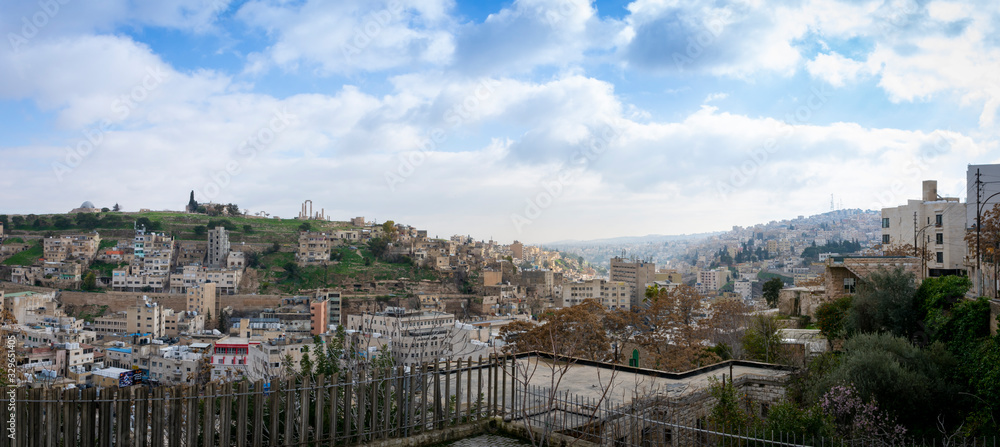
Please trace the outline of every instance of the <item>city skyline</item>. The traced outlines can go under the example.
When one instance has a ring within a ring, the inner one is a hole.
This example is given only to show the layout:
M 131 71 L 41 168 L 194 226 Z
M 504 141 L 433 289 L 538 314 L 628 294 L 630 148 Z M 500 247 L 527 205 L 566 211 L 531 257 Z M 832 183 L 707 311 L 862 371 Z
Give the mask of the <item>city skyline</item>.
M 244 209 L 292 218 L 306 198 L 338 221 L 357 216 L 407 223 L 437 235 L 470 234 L 476 238 L 533 243 L 655 234 L 693 234 L 822 213 L 836 207 L 879 210 L 921 197 L 921 180 L 937 180 L 940 195 L 966 198 L 966 165 L 999 162 L 995 116 L 1000 94 L 994 74 L 1000 63 L 996 36 L 1000 6 L 986 2 L 857 2 L 815 1 L 780 6 L 727 2 L 697 8 L 654 1 L 376 2 L 192 1 L 150 6 L 111 1 L 96 4 L 55 0 L 48 2 L 5 2 L 0 24 L 0 106 L 2 211 L 6 213 L 64 213 L 88 200 L 102 206 L 181 210 L 193 188 L 196 200 L 238 204 Z

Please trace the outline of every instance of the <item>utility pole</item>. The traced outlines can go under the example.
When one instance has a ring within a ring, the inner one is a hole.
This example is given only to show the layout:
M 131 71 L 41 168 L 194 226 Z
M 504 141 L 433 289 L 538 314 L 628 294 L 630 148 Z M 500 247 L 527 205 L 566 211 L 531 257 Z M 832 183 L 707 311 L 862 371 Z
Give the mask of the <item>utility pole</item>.
M 914 242 L 913 247 L 914 257 L 918 256 L 917 255 L 917 235 L 918 233 L 917 228 L 918 224 L 917 219 L 917 212 L 913 212 L 913 222 L 914 238 Z
M 981 261 L 981 213 L 980 209 L 981 189 L 980 171 L 977 167 L 975 186 L 976 185 L 977 202 L 976 203 L 976 245 L 977 266 L 976 270 L 977 274 L 977 296 L 982 296 L 982 292 L 983 286 L 982 282 Z

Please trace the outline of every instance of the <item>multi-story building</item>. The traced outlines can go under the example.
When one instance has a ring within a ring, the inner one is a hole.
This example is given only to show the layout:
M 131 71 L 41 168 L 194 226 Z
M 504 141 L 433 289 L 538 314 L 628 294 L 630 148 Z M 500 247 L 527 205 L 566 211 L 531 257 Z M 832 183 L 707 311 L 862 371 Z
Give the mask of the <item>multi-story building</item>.
M 256 348 L 261 342 L 238 337 L 226 337 L 217 341 L 214 345 L 211 362 L 212 368 L 211 377 L 213 381 L 229 381 L 244 378 L 256 380 L 264 377 L 263 371 L 268 365 L 267 357 L 263 351 Z
M 157 274 L 145 274 L 141 268 L 135 264 L 143 261 L 136 257 L 132 265 L 125 267 L 112 270 L 112 289 L 116 291 L 138 291 L 161 292 L 169 290 L 170 282 L 169 275 L 165 273 Z
M 210 282 L 215 283 L 216 291 L 221 294 L 235 294 L 242 279 L 243 275 L 243 268 L 210 268 L 198 265 L 189 265 L 182 268 L 180 276 L 173 275 L 170 283 L 171 289 L 174 293 L 183 293 L 189 288 Z
M 181 335 L 201 333 L 205 327 L 205 315 L 203 314 L 185 311 L 175 311 L 172 309 L 163 309 L 164 329 L 165 336 L 170 337 L 177 337 Z
M 643 300 L 645 296 L 645 290 L 646 284 L 651 283 L 655 281 L 655 263 L 634 259 L 629 260 L 619 257 L 615 257 L 610 260 L 610 281 L 615 282 L 623 282 L 629 285 L 631 289 L 630 294 L 630 307 L 637 307 Z
M 324 232 L 303 231 L 299 233 L 298 248 L 295 257 L 296 262 L 299 266 L 314 265 L 320 265 L 330 260 L 330 238 L 328 234 Z
M 44 318 L 49 309 L 55 309 L 57 305 L 54 292 L 43 293 L 31 291 L 21 292 L 6 293 L 0 289 L 0 302 L 2 302 L 2 306 L 7 313 L 15 318 L 16 322 L 22 324 L 35 324 L 39 321 Z
M 347 329 L 371 336 L 377 334 L 381 337 L 386 337 L 391 340 L 390 349 L 394 358 L 402 364 L 409 364 L 433 361 L 450 356 L 456 353 L 453 337 L 455 322 L 454 314 L 439 312 L 408 311 L 402 308 L 390 307 L 384 312 L 348 315 Z
M 208 355 L 207 349 L 202 347 L 175 345 L 161 348 L 150 357 L 148 365 L 150 379 L 166 385 L 183 384 L 192 384 L 196 381 L 200 362 Z
M 921 276 L 940 276 L 966 273 L 967 268 L 966 263 L 967 247 L 964 239 L 967 220 L 966 204 L 960 202 L 960 198 L 940 197 L 937 193 L 937 182 L 933 180 L 923 181 L 923 197 L 919 200 L 908 200 L 906 205 L 882 209 L 882 243 L 884 247 L 911 245 L 915 255 L 925 251 L 929 258 L 925 263 Z
M 558 303 L 559 307 L 568 307 L 580 304 L 583 300 L 592 299 L 596 300 L 609 309 L 623 309 L 627 310 L 631 308 L 631 293 L 632 287 L 627 283 L 620 281 L 606 281 L 602 279 L 594 279 L 586 281 L 563 284 L 561 299 Z
M 317 291 L 316 297 L 309 303 L 310 315 L 311 334 L 316 335 L 326 333 L 330 327 L 340 324 L 341 312 L 341 297 L 339 292 L 331 291 L 327 289 L 321 289 Z
M 213 283 L 202 283 L 204 284 L 195 285 L 186 289 L 186 311 L 204 315 L 211 315 L 214 319 L 216 312 L 216 285 Z
M 714 293 L 727 283 L 730 274 L 729 270 L 724 267 L 719 267 L 712 270 L 702 270 L 698 272 L 698 281 L 696 284 L 696 290 L 701 294 Z
M 127 312 L 120 312 L 113 314 L 94 318 L 92 323 L 87 324 L 86 328 L 95 332 L 99 337 L 110 336 L 122 336 L 128 333 L 128 325 L 129 321 Z
M 43 241 L 43 256 L 46 261 L 59 262 L 69 259 L 77 259 L 82 260 L 88 263 L 94 259 L 97 254 L 101 239 L 98 233 L 95 232 L 91 234 L 71 235 L 45 238 Z
M 227 267 L 230 250 L 229 233 L 223 226 L 218 226 L 208 231 L 208 239 L 206 265 L 210 267 Z
M 137 300 L 136 304 L 128 307 L 126 311 L 128 324 L 127 329 L 129 334 L 148 334 L 153 338 L 159 338 L 165 336 L 165 325 L 163 309 L 158 303 L 152 302 L 145 296 Z

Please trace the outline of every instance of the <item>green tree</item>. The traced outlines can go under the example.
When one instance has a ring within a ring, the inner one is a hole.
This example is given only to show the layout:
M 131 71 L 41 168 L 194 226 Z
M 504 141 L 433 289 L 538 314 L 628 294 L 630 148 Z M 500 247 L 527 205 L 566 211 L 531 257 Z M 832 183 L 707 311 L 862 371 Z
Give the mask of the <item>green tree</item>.
M 958 366 L 953 356 L 940 344 L 935 344 L 926 349 L 921 349 L 903 338 L 886 333 L 856 335 L 846 341 L 843 355 L 838 365 L 816 384 L 817 389 L 828 390 L 835 386 L 854 386 L 863 402 L 875 401 L 890 414 L 898 418 L 903 425 L 914 430 L 927 429 L 935 426 L 938 414 L 952 414 L 958 411 L 957 393 L 961 390 L 952 380 L 954 370 Z
M 112 210 L 109 208 L 105 207 L 101 209 L 101 212 L 104 213 L 110 212 Z
M 300 227 L 298 227 L 300 231 L 310 231 L 311 229 L 311 224 L 308 222 L 303 222 L 303 223 L 298 226 Z
M 197 209 L 199 209 L 199 205 L 197 201 L 195 200 L 194 196 L 194 192 L 193 189 L 190 193 L 189 200 L 187 207 L 189 212 L 204 212 Z M 117 208 L 117 203 L 116 206 Z
M 309 348 L 307 345 L 302 347 L 303 354 L 300 361 L 300 368 L 299 373 L 304 376 L 311 376 L 314 374 L 313 367 L 313 363 L 310 357 L 309 352 Z
M 298 265 L 294 262 L 289 262 L 285 263 L 283 267 L 285 271 L 285 275 L 287 280 L 293 280 L 300 277 L 300 269 Z
M 749 359 L 769 363 L 781 363 L 787 360 L 782 347 L 782 341 L 778 332 L 779 328 L 777 317 L 770 315 L 757 315 L 751 321 L 742 341 L 745 356 Z
M 247 234 L 250 234 L 254 232 L 252 226 L 248 224 L 244 224 L 246 225 L 243 225 L 243 232 Z
M 230 314 L 224 311 L 220 311 L 218 316 L 217 327 L 222 333 L 227 334 L 230 328 Z
M 763 284 L 763 295 L 768 306 L 772 308 L 777 308 L 780 291 L 784 286 L 784 282 L 779 278 L 775 277 L 770 279 Z
M 97 289 L 96 280 L 96 274 L 92 271 L 88 271 L 84 276 L 82 286 L 83 290 L 92 291 Z
M 16 215 L 11 218 L 11 223 L 12 223 L 14 227 L 19 227 L 25 224 L 25 220 L 24 216 Z
M 848 295 L 835 300 L 824 303 L 817 308 L 816 313 L 816 324 L 822 334 L 832 343 L 833 339 L 841 338 L 844 333 L 845 320 L 848 312 L 851 306 L 852 296 Z
M 206 226 L 202 225 L 198 225 L 193 228 L 193 231 L 196 236 L 204 236 L 208 233 L 207 232 Z
M 7 226 L 8 224 L 8 215 L 4 214 L 2 215 L 0 215 L 0 224 Z
M 121 208 L 119 204 L 116 202 L 113 207 L 112 210 L 114 212 L 120 212 Z
M 868 333 L 887 332 L 907 338 L 914 333 L 917 325 L 917 313 L 915 303 L 916 288 L 913 275 L 900 267 L 892 270 L 881 269 L 870 274 L 862 281 L 853 299 L 847 316 L 846 325 L 848 333 Z

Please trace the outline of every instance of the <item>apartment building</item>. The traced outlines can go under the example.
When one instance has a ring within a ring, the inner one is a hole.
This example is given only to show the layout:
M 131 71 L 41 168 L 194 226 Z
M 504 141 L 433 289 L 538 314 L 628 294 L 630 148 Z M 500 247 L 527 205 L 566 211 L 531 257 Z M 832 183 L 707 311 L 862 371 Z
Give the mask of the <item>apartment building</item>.
M 702 294 L 709 294 L 717 292 L 718 290 L 728 282 L 730 271 L 724 267 L 719 267 L 712 270 L 702 270 L 698 272 L 698 280 L 696 284 L 696 290 Z
M 321 232 L 304 231 L 299 233 L 298 248 L 295 257 L 296 262 L 299 266 L 316 265 L 320 265 L 330 261 L 330 237 L 328 233 Z
M 223 226 L 218 226 L 207 231 L 207 252 L 206 265 L 210 267 L 227 267 L 230 250 L 229 233 Z
M 198 265 L 189 265 L 183 267 L 179 276 L 174 274 L 170 283 L 172 292 L 177 293 L 185 293 L 188 288 L 209 283 L 214 283 L 218 294 L 235 294 L 242 279 L 243 275 L 243 268 L 210 268 Z
M 196 334 L 202 332 L 205 327 L 205 315 L 198 313 L 183 311 L 176 311 L 172 309 L 163 309 L 164 329 L 164 334 L 168 337 L 177 337 L 187 334 Z
M 631 306 L 631 293 L 633 289 L 631 285 L 621 281 L 606 281 L 602 279 L 595 279 L 586 281 L 563 284 L 561 298 L 557 304 L 561 307 L 575 306 L 588 299 L 595 299 L 608 309 L 620 309 L 629 310 Z
M 165 325 L 163 309 L 157 302 L 151 302 L 148 297 L 144 297 L 137 299 L 136 305 L 130 306 L 126 309 L 127 317 L 127 330 L 129 334 L 148 334 L 153 338 L 165 337 Z
M 186 311 L 204 315 L 211 315 L 213 319 L 216 317 L 216 284 L 212 283 L 205 283 L 196 285 L 187 288 L 186 293 Z
M 381 337 L 388 337 L 391 341 L 389 348 L 394 358 L 402 364 L 409 364 L 436 361 L 440 358 L 450 356 L 456 352 L 452 343 L 455 324 L 455 315 L 449 313 L 433 311 L 428 312 L 418 311 L 410 311 L 397 307 L 389 307 L 383 312 L 348 315 L 347 329 L 371 336 L 377 334 Z
M 181 345 L 163 347 L 150 356 L 148 366 L 149 378 L 165 385 L 186 384 L 195 384 L 200 361 L 208 355 L 208 351 L 204 344 L 187 346 Z
M 75 259 L 82 260 L 88 263 L 96 257 L 100 244 L 101 239 L 98 232 L 88 234 L 56 236 L 43 239 L 43 256 L 46 261 L 59 262 L 65 261 L 69 259 Z
M 882 225 L 882 245 L 886 247 L 895 246 L 912 245 L 916 250 L 929 252 L 930 260 L 926 261 L 921 275 L 934 277 L 948 275 L 964 274 L 967 270 L 966 260 L 967 246 L 964 239 L 967 220 L 967 207 L 959 198 L 941 197 L 937 194 L 937 182 L 933 180 L 923 181 L 923 194 L 920 200 L 910 199 L 906 205 L 881 209 Z
M 268 363 L 267 357 L 263 351 L 255 348 L 262 342 L 239 337 L 224 337 L 214 344 L 211 363 L 212 369 L 211 377 L 213 381 L 230 381 L 245 378 L 252 380 L 257 380 L 263 378 L 263 372 Z
M 642 303 L 645 296 L 645 290 L 646 284 L 651 283 L 655 281 L 655 263 L 634 259 L 625 259 L 621 257 L 615 257 L 610 260 L 610 282 L 624 282 L 631 288 L 630 293 L 630 306 L 635 307 Z
M 120 336 L 128 333 L 129 318 L 127 312 L 121 312 L 94 318 L 93 322 L 86 324 L 87 329 L 95 332 L 99 337 L 112 336 Z

